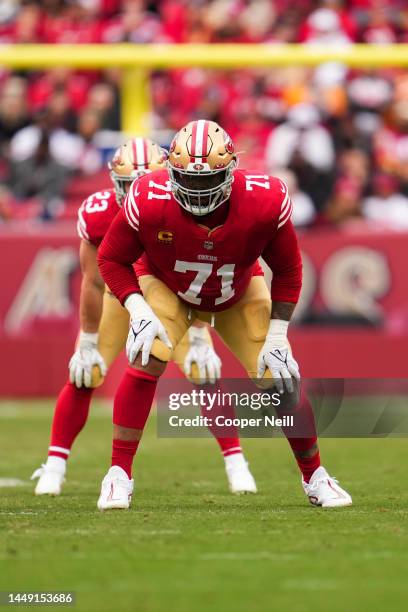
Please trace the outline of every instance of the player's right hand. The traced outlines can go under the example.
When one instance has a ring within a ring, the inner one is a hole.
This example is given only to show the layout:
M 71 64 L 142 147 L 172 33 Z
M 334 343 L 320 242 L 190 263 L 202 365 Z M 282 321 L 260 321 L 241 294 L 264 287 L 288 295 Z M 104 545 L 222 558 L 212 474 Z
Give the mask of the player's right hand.
M 172 345 L 168 337 L 164 326 L 154 312 L 141 295 L 137 294 L 133 294 L 126 300 L 125 305 L 131 315 L 129 332 L 126 344 L 126 351 L 129 363 L 133 364 L 141 350 L 142 354 L 142 366 L 147 366 L 153 342 L 156 337 L 160 339 L 168 348 L 172 349 Z
M 80 331 L 80 334 L 77 348 L 69 363 L 70 382 L 75 384 L 79 388 L 83 386 L 88 388 L 91 386 L 92 370 L 94 366 L 98 366 L 101 372 L 102 376 L 106 376 L 107 368 L 104 359 L 97 349 L 98 333 L 88 333 Z

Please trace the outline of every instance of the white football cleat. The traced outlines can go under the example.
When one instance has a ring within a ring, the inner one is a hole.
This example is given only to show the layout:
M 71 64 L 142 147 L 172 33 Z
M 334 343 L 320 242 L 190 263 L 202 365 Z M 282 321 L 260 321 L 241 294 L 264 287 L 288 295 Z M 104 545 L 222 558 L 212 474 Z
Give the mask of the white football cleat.
M 257 488 L 256 483 L 248 467 L 248 465 L 242 453 L 238 453 L 225 457 L 225 467 L 229 486 L 231 493 L 239 495 L 240 494 L 252 493 L 253 494 L 257 493 Z
M 130 507 L 133 491 L 134 483 L 133 479 L 129 479 L 125 471 L 120 466 L 112 466 L 102 481 L 100 496 L 96 505 L 100 511 L 111 509 L 127 509 Z
M 313 474 L 308 484 L 302 479 L 303 488 L 312 505 L 323 507 L 335 507 L 348 506 L 352 504 L 352 498 L 348 493 L 339 486 L 338 482 L 335 478 L 331 477 L 323 466 L 320 466 Z
M 65 470 L 55 469 L 46 464 L 44 464 L 34 472 L 31 477 L 31 480 L 39 479 L 34 491 L 36 496 L 45 495 L 56 496 L 60 495 L 65 478 Z

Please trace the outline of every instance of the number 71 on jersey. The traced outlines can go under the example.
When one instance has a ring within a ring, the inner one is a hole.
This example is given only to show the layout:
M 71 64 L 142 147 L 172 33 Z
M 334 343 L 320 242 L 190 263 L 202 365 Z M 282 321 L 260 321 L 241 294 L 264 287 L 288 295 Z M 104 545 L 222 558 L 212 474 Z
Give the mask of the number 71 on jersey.
M 185 273 L 189 271 L 195 271 L 196 275 L 188 288 L 185 292 L 178 291 L 178 295 L 186 301 L 195 305 L 200 305 L 202 300 L 198 296 L 206 282 L 213 272 L 214 268 L 213 264 L 208 263 L 190 262 L 176 260 L 174 270 L 178 272 Z M 235 264 L 225 264 L 216 270 L 217 276 L 221 277 L 220 297 L 215 299 L 215 306 L 227 301 L 232 298 L 235 292 L 233 286 Z

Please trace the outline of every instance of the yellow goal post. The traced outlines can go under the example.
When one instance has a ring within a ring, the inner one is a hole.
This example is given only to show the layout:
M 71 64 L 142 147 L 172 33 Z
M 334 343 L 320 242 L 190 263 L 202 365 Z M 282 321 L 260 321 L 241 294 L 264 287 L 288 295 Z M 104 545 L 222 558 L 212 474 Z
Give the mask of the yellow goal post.
M 41 70 L 62 67 L 69 67 L 83 70 L 102 69 L 116 67 L 123 69 L 121 84 L 121 104 L 122 130 L 127 134 L 148 134 L 150 130 L 149 121 L 151 106 L 149 84 L 149 71 L 156 69 L 171 69 L 185 67 L 200 67 L 213 69 L 305 66 L 312 67 L 328 62 L 340 62 L 349 66 L 376 69 L 388 67 L 408 67 L 408 44 L 373 45 L 367 44 L 359 44 L 337 47 L 323 47 L 311 45 L 293 44 L 138 44 L 121 43 L 113 45 L 0 45 L 0 66 L 9 69 Z

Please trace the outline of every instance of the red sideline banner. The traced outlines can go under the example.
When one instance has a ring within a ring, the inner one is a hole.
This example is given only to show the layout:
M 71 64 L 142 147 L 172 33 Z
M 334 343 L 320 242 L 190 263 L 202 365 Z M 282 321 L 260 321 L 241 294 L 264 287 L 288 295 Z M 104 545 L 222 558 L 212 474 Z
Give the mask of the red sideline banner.
M 408 276 L 407 272 L 408 250 L 408 236 L 407 232 L 379 231 L 368 225 L 365 229 L 343 231 L 335 230 L 317 230 L 306 233 L 300 237 L 303 256 L 304 282 L 301 299 L 296 310 L 296 318 L 308 321 L 310 325 L 303 325 L 293 329 L 291 340 L 295 354 L 301 364 L 304 376 L 311 377 L 385 378 L 408 377 Z
M 382 233 L 366 231 L 355 233 L 321 230 L 306 233 L 301 239 L 304 262 L 304 286 L 296 314 L 297 324 L 292 326 L 291 343 L 304 375 L 310 377 L 406 377 L 408 372 L 406 356 L 408 351 L 408 276 L 405 271 L 408 251 L 408 233 Z M 67 363 L 72 352 L 78 328 L 78 301 L 80 282 L 78 243 L 73 225 L 42 226 L 28 229 L 8 226 L 0 229 L 1 290 L 0 295 L 0 397 L 48 396 L 57 393 L 67 376 Z M 238 377 L 244 372 L 218 339 L 216 345 L 223 359 L 223 376 Z M 125 363 L 123 357 L 112 369 L 103 388 L 105 394 L 111 395 Z M 168 375 L 175 375 L 175 366 L 169 366 Z M 299 322 L 306 318 L 307 325 Z

